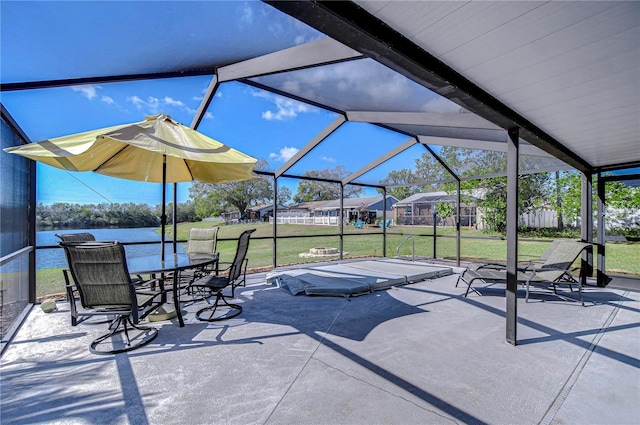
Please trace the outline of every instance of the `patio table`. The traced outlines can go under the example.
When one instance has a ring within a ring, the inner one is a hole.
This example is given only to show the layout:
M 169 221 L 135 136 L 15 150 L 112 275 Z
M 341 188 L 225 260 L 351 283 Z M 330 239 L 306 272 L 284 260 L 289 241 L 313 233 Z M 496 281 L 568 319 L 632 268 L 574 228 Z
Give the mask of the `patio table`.
M 173 278 L 172 287 L 175 311 L 179 322 L 179 326 L 183 327 L 184 323 L 180 307 L 180 302 L 178 288 L 179 272 L 186 269 L 207 266 L 218 262 L 219 258 L 218 254 L 209 255 L 199 254 L 165 254 L 165 258 L 156 255 L 140 257 L 128 258 L 127 263 L 130 274 L 144 274 L 173 273 Z

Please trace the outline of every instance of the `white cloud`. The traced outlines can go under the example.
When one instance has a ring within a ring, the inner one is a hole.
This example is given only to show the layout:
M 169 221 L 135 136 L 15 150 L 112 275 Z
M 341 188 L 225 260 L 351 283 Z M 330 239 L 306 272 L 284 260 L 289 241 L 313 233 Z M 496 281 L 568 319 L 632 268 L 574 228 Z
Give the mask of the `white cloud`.
M 164 100 L 165 104 L 171 106 L 173 106 L 181 108 L 186 107 L 186 106 L 183 101 L 177 100 L 172 99 L 174 98 L 169 97 L 165 97 Z
M 167 110 L 171 110 L 171 108 L 175 108 L 184 110 L 190 114 L 194 114 L 198 111 L 197 110 L 192 108 L 187 105 L 182 101 L 174 99 L 170 97 L 165 97 L 164 100 L 164 105 L 166 105 L 167 109 Z
M 173 110 L 183 110 L 193 115 L 197 110 L 186 105 L 183 101 L 166 96 L 162 99 L 150 96 L 145 100 L 136 95 L 126 97 L 127 101 L 134 105 L 136 109 L 141 110 L 148 114 L 169 113 Z
M 213 119 L 214 117 L 212 113 L 210 112 L 206 112 L 204 115 L 204 119 Z
M 262 113 L 262 118 L 269 121 L 272 120 L 281 120 L 279 121 L 295 118 L 299 113 L 317 112 L 318 109 L 298 101 L 263 91 L 252 91 L 252 96 L 262 98 L 274 104 L 277 110 L 268 110 Z
M 338 161 L 334 158 L 325 156 L 323 156 L 322 155 L 321 160 L 332 163 L 336 163 Z
M 159 113 L 159 103 L 160 103 L 159 99 L 151 96 L 144 100 L 139 97 L 135 95 L 133 96 L 127 97 L 127 101 L 131 102 L 138 110 L 143 110 L 149 114 L 154 114 Z
M 424 107 L 426 90 L 421 88 L 415 83 L 381 65 L 372 63 L 368 60 L 361 61 L 350 61 L 329 66 L 311 68 L 295 73 L 295 79 L 287 79 L 285 75 L 280 78 L 272 77 L 276 86 L 286 92 L 305 98 L 312 99 L 320 103 L 335 104 L 337 98 L 339 102 L 348 104 L 355 109 L 376 108 L 403 107 L 411 109 Z
M 84 85 L 80 86 L 72 86 L 71 88 L 74 92 L 78 92 L 83 96 L 90 100 L 97 96 L 97 89 L 98 89 L 102 88 L 100 86 L 88 85 Z
M 290 147 L 284 146 L 286 147 L 281 148 L 279 152 L 280 153 L 270 153 L 269 156 L 270 159 L 274 159 L 278 161 L 285 162 L 287 161 L 295 155 L 295 154 L 300 150 L 294 147 Z
M 101 99 L 101 101 L 110 105 L 116 104 L 115 103 L 115 101 L 109 96 L 102 96 Z
M 240 21 L 241 26 L 251 26 L 253 23 L 253 10 L 251 6 L 248 2 L 245 2 L 240 9 L 240 18 L 239 23 Z

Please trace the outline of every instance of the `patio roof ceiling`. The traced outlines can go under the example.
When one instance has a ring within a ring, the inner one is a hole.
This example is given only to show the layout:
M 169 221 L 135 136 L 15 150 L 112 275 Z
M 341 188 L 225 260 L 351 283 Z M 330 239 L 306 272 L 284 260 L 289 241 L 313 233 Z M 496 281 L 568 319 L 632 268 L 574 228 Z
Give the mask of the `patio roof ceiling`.
M 380 184 L 380 178 L 370 178 L 372 170 L 404 152 L 434 152 L 429 146 L 453 146 L 505 152 L 508 128 L 521 127 L 521 154 L 543 158 L 538 170 L 570 166 L 588 172 L 640 165 L 640 2 L 450 2 L 358 1 L 354 2 L 165 2 L 162 7 L 147 8 L 144 24 L 133 14 L 136 2 L 100 3 L 102 10 L 77 22 L 65 17 L 64 10 L 80 13 L 87 5 L 82 2 L 2 2 L 2 104 L 30 138 L 56 137 L 62 134 L 41 134 L 46 122 L 36 124 L 39 111 L 47 111 L 51 119 L 69 120 L 69 133 L 83 130 L 73 117 L 56 117 L 56 111 L 37 104 L 47 102 L 47 92 L 68 86 L 157 80 L 161 83 L 190 78 L 212 78 L 203 97 L 198 108 L 177 118 L 216 138 L 209 126 L 200 123 L 216 101 L 215 95 L 223 84 L 237 82 L 307 103 L 336 114 L 325 128 L 308 139 L 293 141 L 299 152 L 283 164 L 273 168 L 277 177 L 295 174 L 297 162 L 343 129 L 345 124 L 370 123 L 401 135 L 387 146 L 373 147 L 341 183 Z M 261 25 L 248 25 L 233 11 L 244 7 L 268 16 Z M 43 41 L 29 38 L 29 25 L 51 26 L 51 38 Z M 123 46 L 95 27 L 126 32 L 131 42 Z M 284 28 L 286 22 L 302 36 L 282 36 L 274 27 Z M 13 107 L 27 98 L 33 99 L 32 109 Z M 120 124 L 105 117 L 101 126 Z
M 640 4 L 634 1 L 608 2 L 431 2 L 357 0 L 353 2 L 269 2 L 279 8 L 420 83 L 502 128 L 521 127 L 522 138 L 583 170 L 615 167 L 623 164 L 636 165 L 640 160 Z

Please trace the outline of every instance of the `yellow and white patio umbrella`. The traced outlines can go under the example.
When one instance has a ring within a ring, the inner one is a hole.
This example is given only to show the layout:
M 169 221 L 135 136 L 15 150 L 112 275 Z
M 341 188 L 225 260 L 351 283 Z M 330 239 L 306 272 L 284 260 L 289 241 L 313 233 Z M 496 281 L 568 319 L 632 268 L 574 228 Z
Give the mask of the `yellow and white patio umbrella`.
M 165 183 L 187 182 L 195 180 L 211 183 L 220 183 L 253 179 L 252 172 L 257 160 L 175 121 L 168 115 L 160 114 L 147 117 L 144 121 L 104 128 L 46 140 L 17 147 L 5 148 L 6 153 L 14 153 L 59 168 L 72 171 L 90 171 L 109 176 L 138 181 Z M 166 177 L 163 177 L 163 166 L 166 158 Z
M 94 130 L 4 149 L 7 153 L 14 153 L 61 169 L 73 171 L 90 171 L 109 176 L 138 181 L 164 183 L 188 182 L 195 180 L 211 183 L 221 183 L 253 179 L 252 171 L 257 160 L 223 144 L 173 120 L 169 115 L 159 114 L 152 116 L 148 116 L 144 121 Z M 162 223 L 164 236 L 164 212 L 165 204 L 163 187 L 163 218 Z

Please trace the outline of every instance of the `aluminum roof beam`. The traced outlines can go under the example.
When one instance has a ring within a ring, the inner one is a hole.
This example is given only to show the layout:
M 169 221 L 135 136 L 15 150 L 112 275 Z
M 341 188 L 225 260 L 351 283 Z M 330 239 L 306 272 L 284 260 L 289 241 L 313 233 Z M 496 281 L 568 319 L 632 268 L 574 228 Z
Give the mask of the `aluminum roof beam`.
M 340 115 L 326 127 L 292 157 L 279 168 L 275 173 L 275 177 L 278 178 L 284 174 L 307 154 L 336 130 L 346 121 L 345 116 Z
M 389 112 L 367 111 L 346 111 L 349 121 L 353 121 L 375 123 L 398 124 L 404 124 L 425 126 L 448 127 L 475 129 L 483 129 L 504 131 L 503 129 L 477 115 L 469 113 L 440 113 L 426 112 L 422 113 L 408 112 Z
M 345 61 L 362 57 L 362 54 L 330 38 L 321 39 L 272 53 L 218 68 L 218 75 L 221 82 L 250 78 L 266 75 Z
M 0 92 L 39 89 L 74 86 L 92 84 L 109 83 L 160 79 L 177 78 L 197 76 L 211 75 L 215 73 L 215 69 L 211 68 L 206 69 L 190 70 L 184 70 L 173 72 L 169 72 L 142 74 L 88 77 L 69 79 L 64 79 L 37 81 L 12 83 L 0 84 Z
M 471 149 L 486 150 L 492 151 L 507 152 L 507 144 L 502 142 L 488 141 L 476 139 L 469 139 L 424 135 L 420 134 L 417 138 L 421 143 L 442 146 L 447 146 Z M 525 144 L 520 147 L 521 154 L 526 155 L 546 157 L 552 157 L 551 155 L 534 146 L 529 144 Z
M 220 84 L 220 82 L 217 75 L 215 75 L 210 83 L 196 112 L 192 121 L 191 126 L 192 129 L 197 130 L 203 118 L 207 111 L 209 106 L 215 95 Z
M 405 142 L 381 156 L 377 159 L 368 164 L 359 170 L 353 173 L 342 180 L 342 184 L 344 185 L 352 183 L 354 180 L 392 158 L 404 151 L 415 145 L 417 141 L 414 137 Z
M 424 180 L 419 182 L 390 184 L 383 186 L 387 189 L 400 187 L 423 186 L 447 183 L 469 181 L 492 178 L 505 177 L 507 176 L 507 172 L 506 172 L 483 175 L 466 177 L 460 177 L 458 181 L 456 178 L 428 181 Z M 529 170 L 519 170 L 519 175 L 537 174 L 543 172 L 548 172 L 557 171 L 556 167 L 551 169 Z
M 346 114 L 349 121 L 364 122 L 383 124 L 388 128 L 398 131 L 416 134 L 422 143 L 427 143 L 423 138 L 428 137 L 438 138 L 438 141 L 429 143 L 438 145 L 506 152 L 507 148 L 506 138 L 507 131 L 474 114 L 466 113 L 455 114 L 391 112 L 347 111 Z M 549 157 L 548 153 L 524 141 L 521 152 L 524 154 Z

